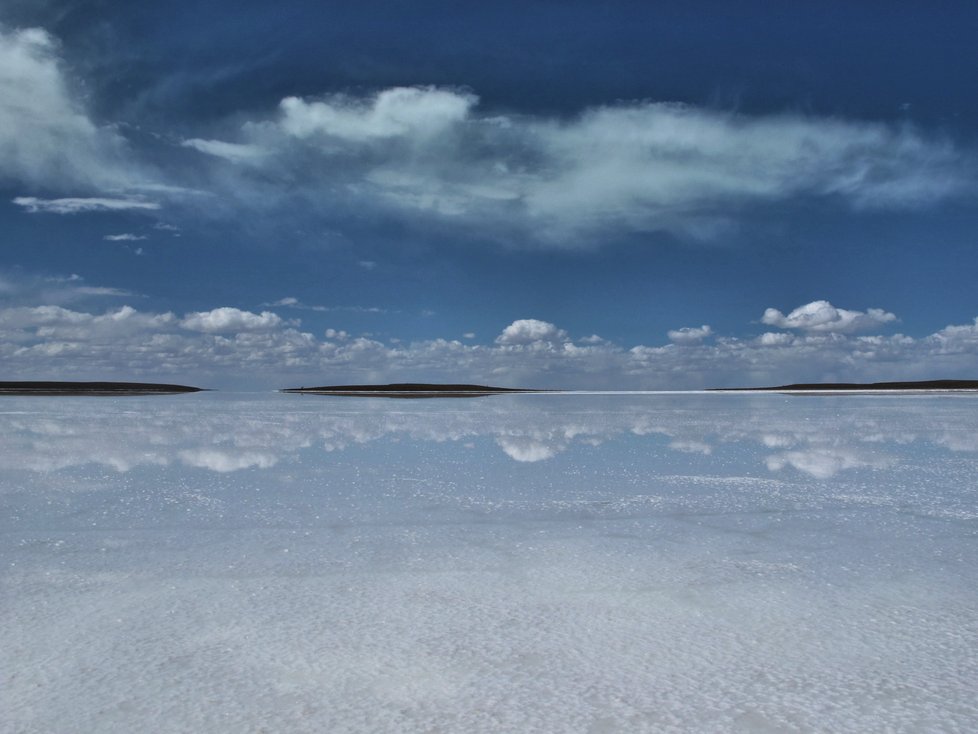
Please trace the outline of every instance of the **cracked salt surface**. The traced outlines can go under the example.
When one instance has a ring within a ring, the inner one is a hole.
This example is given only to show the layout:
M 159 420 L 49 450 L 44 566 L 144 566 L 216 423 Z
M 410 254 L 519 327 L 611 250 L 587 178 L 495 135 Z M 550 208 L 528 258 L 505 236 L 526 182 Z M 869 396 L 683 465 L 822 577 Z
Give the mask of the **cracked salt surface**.
M 978 730 L 978 442 L 978 416 L 972 398 L 828 397 L 802 399 L 773 395 L 500 396 L 490 400 L 412 404 L 204 394 L 171 399 L 6 398 L 0 405 L 0 732 L 260 732 L 673 732 L 968 732 Z

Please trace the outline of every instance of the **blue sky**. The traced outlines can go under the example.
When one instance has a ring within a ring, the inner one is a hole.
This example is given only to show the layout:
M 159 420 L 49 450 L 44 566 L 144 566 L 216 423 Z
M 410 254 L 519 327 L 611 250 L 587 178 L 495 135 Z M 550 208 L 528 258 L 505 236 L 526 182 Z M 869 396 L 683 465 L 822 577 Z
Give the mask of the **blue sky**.
M 978 12 L 973 4 L 815 3 L 644 3 L 502 2 L 481 6 L 426 2 L 167 3 L 15 2 L 0 7 L 0 359 L 4 379 L 165 379 L 209 386 L 263 388 L 298 384 L 407 379 L 455 380 L 584 388 L 689 388 L 808 380 L 973 377 L 977 374 L 978 97 L 974 93 Z

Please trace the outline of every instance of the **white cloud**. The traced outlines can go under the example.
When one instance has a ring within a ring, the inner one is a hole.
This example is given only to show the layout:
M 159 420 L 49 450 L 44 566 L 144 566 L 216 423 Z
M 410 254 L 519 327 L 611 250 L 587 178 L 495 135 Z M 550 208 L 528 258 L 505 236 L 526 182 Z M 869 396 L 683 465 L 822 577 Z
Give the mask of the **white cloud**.
M 123 297 L 131 297 L 135 295 L 132 291 L 112 287 L 90 286 L 77 286 L 74 291 L 80 296 L 100 296 Z
M 494 341 L 481 344 L 466 340 L 435 339 L 412 342 L 355 337 L 335 328 L 314 335 L 268 311 L 254 313 L 227 306 L 178 316 L 125 306 L 97 312 L 49 304 L 40 306 L 14 306 L 0 309 L 0 358 L 12 379 L 107 379 L 112 376 L 182 381 L 197 384 L 279 387 L 296 384 L 414 381 L 468 382 L 512 386 L 599 389 L 655 389 L 777 385 L 793 382 L 902 380 L 973 377 L 978 357 L 978 323 L 948 326 L 928 336 L 914 338 L 903 335 L 853 335 L 838 333 L 776 334 L 747 339 L 719 336 L 699 343 L 624 346 L 607 341 L 583 345 L 553 323 L 523 318 L 505 327 Z M 91 288 L 89 297 L 121 295 L 114 290 L 65 281 L 51 288 Z M 21 297 L 16 285 L 0 278 L 0 291 L 6 300 Z
M 196 141 L 193 145 L 258 147 L 268 154 L 233 183 L 231 192 L 255 202 L 280 201 L 287 190 L 301 189 L 303 200 L 327 209 L 381 206 L 409 218 L 434 219 L 480 225 L 485 236 L 501 238 L 518 231 L 551 246 L 581 247 L 594 242 L 594 234 L 605 230 L 666 231 L 697 237 L 711 237 L 745 206 L 802 197 L 832 197 L 855 207 L 914 207 L 934 202 L 974 188 L 973 158 L 946 140 L 921 133 L 911 127 L 788 114 L 749 116 L 676 104 L 641 101 L 586 109 L 572 119 L 524 115 L 497 116 L 479 111 L 477 96 L 465 91 L 430 87 L 398 87 L 363 96 L 331 95 L 318 99 L 287 97 L 271 120 L 246 123 L 230 134 L 238 141 Z
M 377 307 L 355 306 L 339 306 L 309 305 L 302 302 L 297 298 L 289 296 L 270 303 L 264 303 L 260 305 L 271 307 L 280 307 L 324 313 L 341 311 L 358 313 L 377 314 L 384 314 L 389 313 L 388 309 Z
M 553 343 L 566 341 L 568 334 L 551 323 L 534 319 L 521 319 L 515 321 L 505 328 L 497 338 L 496 343 L 502 345 L 529 345 L 535 343 Z
M 153 211 L 161 208 L 158 203 L 139 199 L 125 198 L 101 198 L 103 197 L 43 199 L 35 197 L 15 197 L 13 203 L 25 208 L 28 213 L 74 214 L 92 212 L 121 211 Z
M 192 178 L 175 169 L 170 181 L 152 183 L 117 129 L 94 120 L 73 85 L 54 38 L 44 30 L 0 30 L 0 176 L 29 186 L 87 193 L 112 193 L 111 199 L 17 199 L 28 211 L 61 213 L 159 208 L 150 201 L 120 197 L 120 192 L 141 192 L 163 199 L 197 197 L 202 191 L 185 184 L 208 179 L 223 206 L 294 211 L 297 205 L 332 219 L 375 210 L 421 226 L 437 223 L 462 226 L 491 240 L 573 248 L 597 246 L 606 232 L 666 232 L 703 239 L 724 231 L 746 206 L 806 197 L 828 197 L 856 208 L 925 206 L 975 188 L 974 156 L 948 140 L 907 126 L 788 114 L 752 116 L 664 102 L 635 101 L 588 108 L 571 117 L 519 114 L 501 115 L 479 108 L 479 98 L 469 90 L 429 86 L 395 87 L 364 95 L 341 94 L 283 98 L 276 108 L 241 124 L 242 114 L 230 117 L 224 139 L 189 137 L 179 144 L 204 153 Z M 215 158 L 241 165 L 232 176 Z
M 147 236 L 132 234 L 134 233 L 120 233 L 122 234 L 106 235 L 102 238 L 107 241 L 120 241 L 124 242 L 133 241 L 139 241 L 146 240 Z
M 708 325 L 703 325 L 699 327 L 683 327 L 677 330 L 670 330 L 667 335 L 670 340 L 677 344 L 696 344 L 702 342 L 703 339 L 712 335 L 712 328 Z
M 281 318 L 272 312 L 264 311 L 259 314 L 230 307 L 221 307 L 205 312 L 197 312 L 189 314 L 181 321 L 181 326 L 192 331 L 211 333 L 262 331 L 267 331 L 281 326 L 283 322 Z
M 786 316 L 775 308 L 766 309 L 761 321 L 765 324 L 787 329 L 797 329 L 808 332 L 821 333 L 849 333 L 872 329 L 897 320 L 896 315 L 877 308 L 871 308 L 864 312 L 836 308 L 828 301 L 820 300 L 806 304 L 795 309 Z
M 781 346 L 788 345 L 794 342 L 795 338 L 793 335 L 785 333 L 766 332 L 757 338 L 757 343 L 762 346 Z
M 600 336 L 596 334 L 592 334 L 585 337 L 580 338 L 578 341 L 583 344 L 590 345 L 596 345 L 601 344 L 606 342 L 606 340 Z
M 24 306 L 43 303 L 49 306 L 56 306 L 103 297 L 131 297 L 137 295 L 127 289 L 95 285 L 88 285 L 82 277 L 76 274 L 65 276 L 49 276 L 27 275 L 20 273 L 12 277 L 6 277 L 0 272 L 0 300 L 9 307 L 20 305 Z
M 322 100 L 310 102 L 298 97 L 289 97 L 282 100 L 280 125 L 288 134 L 301 138 L 319 135 L 360 143 L 379 138 L 407 138 L 424 141 L 445 133 L 456 124 L 465 121 L 477 98 L 467 93 L 430 87 L 399 87 L 382 91 L 374 96 L 362 99 L 341 95 L 333 95 Z
M 111 129 L 99 126 L 90 118 L 72 89 L 59 58 L 58 42 L 49 34 L 40 28 L 9 30 L 0 29 L 0 179 L 11 179 L 28 185 L 57 186 L 67 185 L 94 189 L 124 186 L 132 177 L 132 164 L 125 159 L 123 140 Z
M 221 141 L 195 138 L 182 141 L 183 147 L 189 147 L 212 156 L 222 158 L 234 162 L 245 162 L 259 158 L 265 155 L 266 151 L 255 145 L 232 143 Z

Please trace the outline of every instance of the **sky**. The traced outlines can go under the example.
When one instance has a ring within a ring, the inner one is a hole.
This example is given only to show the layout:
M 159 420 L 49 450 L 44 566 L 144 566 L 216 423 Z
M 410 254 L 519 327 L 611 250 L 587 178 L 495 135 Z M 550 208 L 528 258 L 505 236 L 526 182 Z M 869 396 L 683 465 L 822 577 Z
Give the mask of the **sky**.
M 712 2 L 357 2 L 226 3 L 3 0 L 0 4 L 0 379 L 101 379 L 165 381 L 228 389 L 418 380 L 582 389 L 690 389 L 809 381 L 978 378 L 978 93 L 978 7 L 972 3 Z

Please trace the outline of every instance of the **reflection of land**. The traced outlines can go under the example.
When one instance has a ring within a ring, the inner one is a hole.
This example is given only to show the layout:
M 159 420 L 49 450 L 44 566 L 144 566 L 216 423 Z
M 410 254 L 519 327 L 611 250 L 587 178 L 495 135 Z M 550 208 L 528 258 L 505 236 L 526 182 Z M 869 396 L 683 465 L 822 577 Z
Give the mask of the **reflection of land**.
M 0 381 L 0 395 L 17 396 L 130 396 L 163 395 L 200 392 L 201 388 L 170 384 L 148 383 L 112 382 L 35 381 Z
M 823 480 L 842 472 L 873 471 L 894 466 L 909 445 L 962 453 L 978 451 L 978 418 L 964 400 L 903 400 L 867 401 L 852 411 L 848 400 L 826 410 L 827 403 L 783 403 L 771 397 L 613 398 L 563 396 L 553 399 L 513 400 L 453 408 L 432 403 L 395 409 L 379 404 L 344 403 L 342 408 L 297 411 L 295 403 L 272 398 L 220 402 L 209 397 L 197 404 L 124 403 L 137 409 L 121 410 L 116 403 L 56 403 L 37 411 L 37 402 L 5 403 L 5 408 L 23 407 L 0 414 L 0 427 L 5 439 L 0 468 L 49 472 L 93 463 L 123 473 L 139 467 L 178 465 L 223 473 L 264 470 L 298 459 L 307 451 L 341 452 L 372 443 L 409 441 L 458 446 L 460 451 L 484 439 L 521 465 L 556 459 L 560 455 L 627 441 L 707 467 L 727 461 L 732 452 L 770 473 L 797 472 Z
M 909 381 L 862 383 L 803 383 L 769 387 L 737 388 L 715 388 L 714 392 L 779 392 L 793 394 L 831 394 L 889 392 L 978 392 L 978 380 L 929 380 L 927 381 Z
M 466 384 L 398 383 L 377 385 L 348 385 L 290 388 L 279 391 L 284 393 L 321 395 L 326 396 L 357 397 L 408 398 L 412 399 L 423 398 L 463 398 L 482 397 L 501 394 L 551 392 L 547 391 L 521 388 L 507 388 Z

